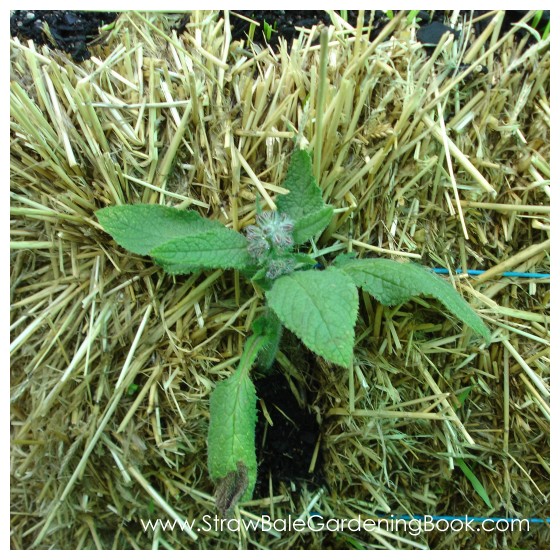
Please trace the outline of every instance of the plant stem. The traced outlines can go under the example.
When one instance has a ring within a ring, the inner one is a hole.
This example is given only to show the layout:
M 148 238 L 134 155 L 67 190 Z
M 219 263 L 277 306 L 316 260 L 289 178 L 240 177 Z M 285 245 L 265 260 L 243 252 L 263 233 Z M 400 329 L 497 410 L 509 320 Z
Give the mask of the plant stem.
M 320 181 L 320 176 L 322 153 L 323 120 L 324 104 L 327 85 L 328 40 L 328 29 L 323 29 L 320 38 L 320 66 L 318 91 L 315 114 L 316 123 L 315 140 L 314 174 L 317 181 Z
M 253 334 L 246 340 L 243 352 L 238 365 L 238 371 L 240 375 L 249 374 L 250 370 L 256 359 L 258 354 L 266 344 L 268 341 L 268 337 L 263 334 Z

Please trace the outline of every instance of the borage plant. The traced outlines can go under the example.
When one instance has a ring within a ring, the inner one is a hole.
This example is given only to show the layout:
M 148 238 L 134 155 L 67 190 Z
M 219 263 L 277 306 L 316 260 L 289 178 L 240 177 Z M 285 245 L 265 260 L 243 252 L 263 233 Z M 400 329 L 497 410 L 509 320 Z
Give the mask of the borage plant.
M 96 214 L 102 226 L 118 243 L 131 252 L 150 256 L 170 274 L 186 274 L 213 268 L 237 269 L 266 292 L 266 305 L 262 313 L 252 324 L 252 335 L 247 339 L 235 373 L 217 384 L 210 398 L 210 421 L 208 437 L 208 464 L 210 475 L 216 483 L 216 505 L 227 516 L 239 501 L 251 498 L 257 475 L 257 465 L 255 449 L 256 391 L 248 373 L 256 361 L 263 371 L 272 365 L 280 341 L 282 324 L 297 335 L 307 347 L 330 362 L 345 367 L 351 366 L 353 356 L 354 328 L 358 311 L 358 287 L 364 289 L 383 305 L 396 306 L 420 294 L 434 297 L 474 331 L 488 340 L 490 333 L 479 317 L 448 282 L 419 265 L 383 259 L 358 259 L 346 254 L 340 255 L 325 270 L 316 268 L 317 262 L 310 254 L 295 251 L 323 231 L 333 216 L 333 207 L 325 204 L 312 172 L 311 158 L 305 150 L 295 150 L 283 186 L 290 192 L 276 197 L 277 211 L 257 212 L 256 224 L 245 228 L 245 235 L 202 217 L 194 211 L 176 209 L 158 205 L 122 205 L 99 210 Z

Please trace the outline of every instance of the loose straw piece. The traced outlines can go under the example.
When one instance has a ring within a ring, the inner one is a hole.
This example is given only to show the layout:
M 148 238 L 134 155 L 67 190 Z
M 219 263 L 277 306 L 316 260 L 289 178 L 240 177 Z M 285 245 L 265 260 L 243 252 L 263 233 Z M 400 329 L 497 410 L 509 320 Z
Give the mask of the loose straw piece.
M 451 139 L 447 138 L 447 143 L 450 152 L 458 161 L 465 170 L 489 193 L 494 197 L 497 195 L 496 191 Z M 443 136 L 440 130 L 432 119 L 425 114 L 422 119 L 432 134 L 442 145 L 444 142 Z
M 328 28 L 324 28 L 321 33 L 320 40 L 321 49 L 320 54 L 320 60 L 319 83 L 315 118 L 316 120 L 316 129 L 314 167 L 313 171 L 316 179 L 320 181 L 320 177 L 323 142 L 323 126 L 324 110 L 325 92 L 327 85 L 328 35 Z
M 332 237 L 335 239 L 349 243 L 353 245 L 367 249 L 371 251 L 383 254 L 387 254 L 404 257 L 419 259 L 421 258 L 421 254 L 386 249 L 362 242 L 337 234 L 333 234 Z
M 184 517 L 174 510 L 162 496 L 148 481 L 137 468 L 128 463 L 124 465 L 128 473 L 138 482 L 151 498 L 157 506 L 158 506 L 177 522 L 183 531 L 184 530 L 195 542 L 198 538 L 198 536 L 184 521 Z
M 475 208 L 493 210 L 504 213 L 517 212 L 530 212 L 550 214 L 550 206 L 544 205 L 528 205 L 506 204 L 481 202 L 467 201 L 462 200 L 460 203 L 463 208 Z
M 458 208 L 458 212 L 463 233 L 465 239 L 469 239 L 468 233 L 463 213 L 461 210 L 459 195 L 451 158 L 450 149 L 450 142 L 445 125 L 441 103 L 438 102 L 437 106 L 439 122 L 441 130 L 440 133 L 445 153 L 449 176 Z
M 242 166 L 253 182 L 268 205 L 270 209 L 275 211 L 277 207 L 275 203 L 267 192 L 265 188 L 243 156 L 241 154 L 235 147 L 236 156 L 237 156 Z
M 47 71 L 45 69 L 44 74 L 45 80 L 55 115 L 58 128 L 70 167 L 74 168 L 78 166 L 64 122 L 54 85 Z
M 550 239 L 544 242 L 530 246 L 522 251 L 491 268 L 484 273 L 473 280 L 473 284 L 477 284 L 490 279 L 516 267 L 521 263 L 542 252 L 550 249 Z
M 529 367 L 525 361 L 517 351 L 507 339 L 504 339 L 502 342 L 521 367 L 524 370 L 543 396 L 550 399 L 550 392 L 546 386 L 541 378 L 536 374 L 534 370 Z

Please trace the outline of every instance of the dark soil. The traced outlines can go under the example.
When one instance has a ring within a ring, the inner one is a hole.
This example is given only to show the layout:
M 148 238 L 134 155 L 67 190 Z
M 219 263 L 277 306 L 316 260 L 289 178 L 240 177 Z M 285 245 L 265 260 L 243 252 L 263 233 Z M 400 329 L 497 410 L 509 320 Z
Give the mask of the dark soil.
M 99 36 L 99 28 L 114 21 L 119 14 L 112 12 L 100 12 L 68 11 L 16 10 L 10 16 L 10 31 L 12 36 L 16 36 L 21 40 L 33 40 L 36 46 L 46 44 L 60 49 L 70 54 L 77 63 L 89 59 L 91 55 L 86 46 Z M 44 30 L 46 24 L 54 43 Z
M 324 11 L 275 10 L 265 11 L 240 11 L 231 12 L 232 32 L 232 39 L 237 40 L 247 40 L 250 27 L 250 23 L 234 14 L 240 14 L 257 22 L 261 25 L 254 33 L 253 42 L 262 46 L 268 44 L 273 47 L 277 46 L 280 38 L 285 38 L 289 46 L 299 32 L 296 27 L 310 28 L 321 23 L 328 25 L 331 23 L 330 16 Z M 448 12 L 441 10 L 430 11 L 420 10 L 416 17 L 419 21 L 420 28 L 428 28 L 433 23 L 438 24 L 429 31 L 425 42 L 437 41 L 435 28 L 439 29 L 441 35 L 441 25 L 447 23 Z M 373 11 L 364 10 L 364 25 L 372 25 L 369 39 L 374 40 L 389 20 L 384 11 L 377 10 Z M 521 10 L 507 10 L 501 30 L 500 36 L 509 31 L 511 25 L 519 21 L 528 12 Z M 537 27 L 538 32 L 542 33 L 550 19 L 550 10 L 544 10 L 543 16 Z M 478 36 L 490 22 L 492 18 L 488 17 L 474 24 L 475 31 Z M 359 10 L 347 10 L 347 20 L 351 25 L 356 26 Z M 273 31 L 269 40 L 265 36 L 264 28 L 266 24 L 272 27 Z M 475 10 L 472 16 L 476 19 L 488 12 L 487 10 Z M 520 37 L 529 32 L 521 29 L 517 35 Z M 463 12 L 466 18 L 471 16 L 471 10 Z M 395 16 L 399 11 L 394 10 Z
M 259 405 L 259 416 L 256 433 L 257 456 L 259 465 L 257 485 L 255 491 L 256 497 L 264 497 L 269 495 L 269 476 L 272 477 L 274 491 L 278 491 L 281 482 L 286 483 L 288 489 L 293 482 L 297 486 L 303 482 L 316 486 L 322 483 L 322 456 L 319 451 L 313 474 L 308 472 L 316 444 L 320 434 L 320 429 L 315 416 L 307 406 L 301 408 L 282 372 L 273 370 L 270 374 L 255 381 Z M 262 400 L 274 425 L 270 425 L 263 414 Z M 308 403 L 312 401 L 314 395 L 309 393 L 306 395 Z
M 317 10 L 293 10 L 245 11 L 239 10 L 231 13 L 232 33 L 233 40 L 247 40 L 247 35 L 251 24 L 244 19 L 236 17 L 237 13 L 258 22 L 260 26 L 255 32 L 253 42 L 262 46 L 267 43 L 274 47 L 278 45 L 280 38 L 284 38 L 289 46 L 299 33 L 297 27 L 310 28 L 321 23 L 327 25 L 331 24 L 331 18 L 325 11 Z M 364 15 L 364 25 L 368 24 L 373 13 L 374 18 L 372 31 L 370 33 L 370 40 L 373 40 L 389 20 L 382 11 L 373 11 L 367 10 Z M 358 10 L 347 10 L 348 22 L 352 25 L 356 25 L 358 16 Z M 273 30 L 269 41 L 264 37 L 264 23 L 271 26 Z

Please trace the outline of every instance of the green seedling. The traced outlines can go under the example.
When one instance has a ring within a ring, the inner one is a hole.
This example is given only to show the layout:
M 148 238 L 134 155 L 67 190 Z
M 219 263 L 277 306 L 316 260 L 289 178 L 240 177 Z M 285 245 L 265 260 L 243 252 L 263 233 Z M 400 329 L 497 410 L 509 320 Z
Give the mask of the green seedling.
M 127 395 L 129 396 L 133 396 L 137 391 L 139 387 L 137 384 L 133 383 L 131 383 L 128 388 L 127 391 Z
M 535 29 L 537 28 L 543 15 L 543 10 L 536 10 L 535 14 L 531 23 L 531 27 Z
M 257 25 L 257 23 L 255 22 L 251 22 L 249 28 L 248 32 L 247 34 L 249 43 L 253 43 L 254 41 L 254 36 Z
M 414 24 L 420 18 L 417 18 L 419 11 L 420 10 L 411 10 L 407 15 L 407 24 L 410 25 Z
M 548 21 L 546 26 L 544 30 L 541 38 L 542 40 L 546 40 L 548 37 L 550 33 L 550 21 Z
M 493 506 L 486 491 L 484 486 L 464 461 L 462 458 L 455 458 L 456 463 L 467 478 L 476 492 L 487 506 L 488 508 L 492 509 Z
M 490 333 L 479 317 L 449 283 L 422 266 L 379 258 L 359 259 L 350 254 L 339 255 L 327 268 L 320 269 L 313 255 L 305 252 L 306 243 L 317 237 L 329 224 L 333 215 L 333 207 L 326 204 L 313 175 L 310 155 L 305 150 L 296 150 L 292 156 L 283 187 L 289 192 L 276 197 L 277 211 L 257 211 L 256 224 L 246 227 L 243 234 L 214 221 L 202 217 L 195 211 L 145 204 L 109 207 L 96 212 L 100 224 L 123 248 L 140 255 L 149 255 L 169 274 L 188 274 L 214 268 L 237 270 L 266 293 L 266 305 L 252 325 L 252 335 L 248 337 L 235 373 L 217 384 L 210 398 L 210 421 L 208 439 L 208 464 L 210 476 L 216 483 L 216 503 L 222 514 L 227 515 L 239 501 L 251 498 L 257 475 L 257 465 L 255 449 L 256 393 L 249 372 L 256 363 L 262 371 L 272 366 L 284 326 L 295 333 L 309 349 L 332 363 L 349 369 L 353 361 L 354 329 L 358 312 L 358 288 L 363 289 L 385 306 L 399 305 L 420 294 L 434 297 L 476 333 L 489 340 Z
M 531 24 L 531 27 L 536 30 L 538 27 L 543 16 L 543 10 L 538 10 L 535 15 Z M 550 31 L 550 19 L 546 25 L 541 35 L 541 40 L 545 40 L 548 38 Z
M 547 22 L 547 24 L 541 34 L 538 30 L 539 25 L 544 14 L 544 10 L 536 10 L 534 16 L 530 26 L 540 35 L 541 40 L 545 40 L 548 38 L 550 31 L 550 21 Z
M 455 410 L 457 410 L 462 407 L 464 406 L 464 404 L 468 398 L 473 388 L 473 386 L 469 386 L 463 390 L 458 394 L 457 399 L 459 403 L 455 408 Z
M 272 33 L 276 31 L 277 21 L 276 23 L 275 21 L 273 25 L 270 25 L 266 20 L 264 21 L 263 22 L 263 34 L 267 42 L 270 42 L 272 35 Z

